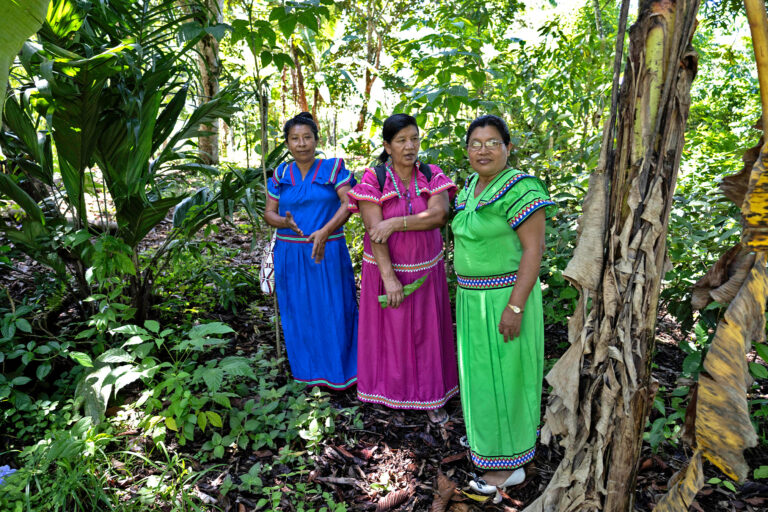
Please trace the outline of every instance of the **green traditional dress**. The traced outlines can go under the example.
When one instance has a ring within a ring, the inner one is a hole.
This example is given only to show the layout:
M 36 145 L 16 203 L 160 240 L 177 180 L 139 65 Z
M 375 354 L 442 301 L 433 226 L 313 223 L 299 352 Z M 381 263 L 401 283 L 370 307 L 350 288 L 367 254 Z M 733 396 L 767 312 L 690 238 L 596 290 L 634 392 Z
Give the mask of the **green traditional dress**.
M 501 172 L 475 198 L 476 173 L 469 177 L 465 186 L 456 199 L 456 213 L 452 225 L 455 241 L 454 263 L 458 284 L 456 300 L 458 357 L 461 397 L 472 461 L 479 468 L 485 470 L 507 470 L 519 468 L 534 457 L 538 433 L 543 372 L 544 324 L 540 284 L 537 280 L 525 304 L 519 337 L 505 344 L 499 332 L 498 325 L 514 284 L 523 249 L 515 230 L 538 208 L 555 209 L 544 185 L 538 178 L 510 168 Z

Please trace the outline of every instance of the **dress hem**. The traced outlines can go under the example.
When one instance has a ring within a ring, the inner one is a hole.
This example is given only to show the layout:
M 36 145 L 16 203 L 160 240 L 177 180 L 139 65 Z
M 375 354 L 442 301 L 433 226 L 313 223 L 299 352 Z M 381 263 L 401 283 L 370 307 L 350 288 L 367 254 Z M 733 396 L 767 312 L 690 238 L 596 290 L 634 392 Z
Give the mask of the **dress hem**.
M 446 393 L 444 397 L 437 400 L 429 401 L 403 401 L 391 399 L 383 396 L 365 393 L 358 389 L 357 396 L 360 401 L 370 403 L 374 403 L 386 406 L 393 409 L 429 410 L 435 410 L 442 407 L 460 391 L 458 385 L 452 388 Z
M 344 390 L 349 388 L 353 386 L 357 383 L 357 376 L 355 376 L 343 383 L 335 383 L 328 381 L 330 380 L 320 378 L 308 380 L 294 378 L 294 381 L 307 386 L 321 386 L 330 388 L 336 390 Z
M 480 469 L 487 470 L 513 470 L 522 467 L 533 459 L 536 451 L 536 445 L 531 448 L 514 456 L 481 456 L 470 449 L 470 456 L 473 464 Z

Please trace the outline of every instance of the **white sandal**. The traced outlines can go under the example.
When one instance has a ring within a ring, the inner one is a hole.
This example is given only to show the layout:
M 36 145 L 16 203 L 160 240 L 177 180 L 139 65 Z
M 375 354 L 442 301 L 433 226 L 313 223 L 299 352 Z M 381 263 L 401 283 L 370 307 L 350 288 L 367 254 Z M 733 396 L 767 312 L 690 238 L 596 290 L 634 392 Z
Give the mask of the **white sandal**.
M 484 479 L 477 477 L 469 481 L 469 487 L 474 491 L 486 495 L 495 494 L 493 502 L 494 504 L 498 504 L 502 499 L 499 489 L 504 489 L 508 487 L 521 484 L 525 479 L 525 472 L 523 468 L 518 468 L 501 484 L 497 486 L 488 484 Z

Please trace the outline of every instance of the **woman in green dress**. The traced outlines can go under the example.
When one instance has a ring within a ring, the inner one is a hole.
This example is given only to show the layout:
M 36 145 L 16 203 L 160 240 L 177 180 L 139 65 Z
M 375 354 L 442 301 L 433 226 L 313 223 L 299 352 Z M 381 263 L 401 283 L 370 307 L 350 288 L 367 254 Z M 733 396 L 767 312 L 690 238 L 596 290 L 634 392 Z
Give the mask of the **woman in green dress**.
M 545 220 L 553 206 L 543 182 L 534 176 L 506 166 L 511 147 L 509 131 L 503 119 L 485 114 L 470 124 L 467 134 L 468 157 L 474 172 L 456 199 L 456 214 L 452 224 L 455 241 L 455 268 L 458 284 L 456 300 L 458 357 L 461 397 L 472 461 L 484 474 L 470 482 L 470 487 L 477 492 L 496 495 L 497 502 L 501 499 L 498 489 L 521 483 L 526 476 L 522 466 L 533 459 L 538 434 L 543 373 L 544 326 L 540 284 L 538 277 L 544 245 Z

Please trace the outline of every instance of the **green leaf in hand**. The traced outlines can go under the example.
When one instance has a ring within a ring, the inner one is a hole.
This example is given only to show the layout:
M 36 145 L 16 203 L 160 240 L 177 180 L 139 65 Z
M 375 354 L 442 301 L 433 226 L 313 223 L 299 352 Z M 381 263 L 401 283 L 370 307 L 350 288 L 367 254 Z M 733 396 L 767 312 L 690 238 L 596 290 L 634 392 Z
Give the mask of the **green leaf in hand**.
M 416 281 L 412 283 L 403 286 L 404 297 L 407 297 L 420 287 L 424 282 L 428 274 L 423 276 Z M 386 294 L 382 295 L 378 295 L 378 299 L 382 308 L 387 308 L 387 295 Z

